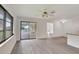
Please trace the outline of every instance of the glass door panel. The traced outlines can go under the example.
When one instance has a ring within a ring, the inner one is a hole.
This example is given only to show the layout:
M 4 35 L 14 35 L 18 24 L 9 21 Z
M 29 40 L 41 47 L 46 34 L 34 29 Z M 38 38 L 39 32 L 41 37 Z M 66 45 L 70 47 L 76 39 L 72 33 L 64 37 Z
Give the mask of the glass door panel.
M 35 39 L 36 37 L 36 23 L 30 23 L 29 26 L 30 24 L 29 28 L 30 26 L 30 38 L 31 38 Z
M 0 42 L 3 41 L 3 20 L 0 20 Z
M 0 42 L 4 40 L 3 37 L 4 37 L 3 34 L 3 25 L 4 21 L 3 23 L 4 19 L 3 21 L 4 17 L 4 10 L 3 12 L 2 8 L 0 8 Z
M 36 38 L 36 23 L 26 22 L 28 21 L 22 21 L 21 24 L 21 39 L 25 39 L 23 40 L 27 39 L 31 39 Z
M 29 38 L 29 34 L 28 36 L 29 30 L 29 23 L 23 22 L 21 22 L 21 39 L 25 39 Z

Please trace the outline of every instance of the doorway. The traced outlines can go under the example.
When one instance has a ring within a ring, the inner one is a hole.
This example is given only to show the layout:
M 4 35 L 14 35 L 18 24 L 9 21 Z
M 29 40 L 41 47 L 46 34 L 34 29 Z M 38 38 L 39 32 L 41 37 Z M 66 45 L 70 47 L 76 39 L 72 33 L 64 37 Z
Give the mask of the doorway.
M 36 39 L 36 22 L 23 21 L 21 21 L 20 24 L 20 39 L 22 40 L 35 39 Z

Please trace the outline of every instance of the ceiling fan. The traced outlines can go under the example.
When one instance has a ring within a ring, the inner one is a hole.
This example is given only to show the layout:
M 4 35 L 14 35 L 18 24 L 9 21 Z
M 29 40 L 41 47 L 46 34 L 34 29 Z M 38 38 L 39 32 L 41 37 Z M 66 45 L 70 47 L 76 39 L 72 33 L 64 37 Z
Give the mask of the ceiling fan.
M 54 13 L 56 13 L 55 10 L 53 10 L 51 11 L 46 8 L 44 9 L 42 9 L 42 17 L 45 17 L 54 16 Z

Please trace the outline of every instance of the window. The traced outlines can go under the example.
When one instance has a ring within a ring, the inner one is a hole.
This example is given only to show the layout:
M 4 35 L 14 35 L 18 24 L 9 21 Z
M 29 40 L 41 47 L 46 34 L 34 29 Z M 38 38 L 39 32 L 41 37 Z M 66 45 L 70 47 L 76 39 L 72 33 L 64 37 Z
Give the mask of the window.
M 3 20 L 4 16 L 3 18 L 4 13 L 2 9 L 0 7 L 0 43 L 3 39 Z
M 13 35 L 13 18 L 0 4 L 0 43 L 4 42 L 6 40 Z

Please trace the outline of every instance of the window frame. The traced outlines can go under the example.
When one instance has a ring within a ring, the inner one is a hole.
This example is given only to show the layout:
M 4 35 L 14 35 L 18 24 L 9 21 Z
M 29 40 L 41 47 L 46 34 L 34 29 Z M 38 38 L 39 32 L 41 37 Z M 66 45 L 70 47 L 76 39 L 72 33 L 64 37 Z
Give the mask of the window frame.
M 7 40 L 8 39 L 12 36 L 14 35 L 13 32 L 13 18 L 11 14 L 0 4 L 0 8 L 2 9 L 4 14 L 3 23 L 3 31 L 2 29 L 3 33 L 3 39 L 0 43 L 0 44 Z M 6 19 L 7 15 L 6 17 L 7 14 L 12 18 L 10 19 L 11 21 L 10 25 L 11 23 L 11 35 L 6 38 Z

